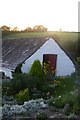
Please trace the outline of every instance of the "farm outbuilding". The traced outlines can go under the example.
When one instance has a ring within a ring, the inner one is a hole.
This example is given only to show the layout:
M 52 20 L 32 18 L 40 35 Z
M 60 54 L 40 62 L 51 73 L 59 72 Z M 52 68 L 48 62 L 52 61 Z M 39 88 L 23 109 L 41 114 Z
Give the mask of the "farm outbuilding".
M 17 66 L 18 64 L 22 63 L 22 67 L 21 69 L 23 73 L 28 73 L 32 65 L 35 60 L 39 60 L 41 63 L 41 65 L 44 61 L 48 61 L 51 62 L 51 67 L 54 69 L 56 69 L 56 71 L 55 75 L 58 76 L 64 76 L 71 75 L 74 71 L 75 73 L 75 66 L 72 60 L 62 48 L 53 38 L 40 37 L 38 38 L 33 38 L 17 39 L 11 40 L 9 39 L 3 40 L 2 49 L 2 71 L 5 72 L 6 76 L 11 77 L 11 71 L 15 71 L 14 70 Z

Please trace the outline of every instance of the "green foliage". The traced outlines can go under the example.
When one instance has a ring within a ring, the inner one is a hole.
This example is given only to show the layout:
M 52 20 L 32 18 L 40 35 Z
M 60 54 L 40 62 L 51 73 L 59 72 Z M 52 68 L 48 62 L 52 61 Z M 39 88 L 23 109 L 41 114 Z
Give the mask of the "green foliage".
M 36 119 L 37 117 L 37 120 L 47 120 L 49 118 L 43 113 L 39 113 L 41 114 L 37 115 Z
M 41 91 L 45 93 L 49 92 L 50 90 L 49 84 L 48 84 L 44 82 L 41 87 Z
M 30 84 L 29 79 L 30 78 L 29 75 L 21 73 L 22 74 L 14 74 L 13 80 L 12 78 L 9 82 L 7 82 L 3 83 L 3 93 L 6 93 L 6 91 L 8 95 L 13 95 L 17 93 L 21 90 L 26 89 L 24 88 L 28 88 L 29 84 Z
M 33 63 L 29 73 L 31 76 L 37 77 L 41 79 L 42 79 L 42 68 L 41 64 L 39 60 L 35 60 Z
M 43 78 L 44 82 L 53 81 L 54 81 L 55 77 L 52 73 L 47 72 L 45 75 L 43 72 Z
M 46 99 L 51 97 L 50 101 L 49 99 L 49 104 L 54 106 L 58 108 L 62 108 L 66 105 L 65 104 L 69 103 L 70 107 L 70 109 L 68 113 L 67 114 L 73 113 L 78 114 L 79 114 L 80 108 L 80 103 L 79 105 L 80 100 L 80 96 L 79 98 L 78 95 L 76 91 L 77 91 L 77 84 L 75 84 L 75 79 L 76 81 L 75 77 L 77 74 L 76 72 L 74 75 L 65 77 L 60 77 L 44 75 L 42 80 L 40 76 L 43 74 L 41 70 L 41 73 L 38 73 L 37 71 L 37 75 L 36 77 L 36 72 L 32 72 L 35 71 L 34 69 L 30 68 L 32 69 L 30 74 L 20 73 L 15 73 L 12 80 L 8 82 L 2 84 L 3 90 L 2 88 L 3 94 L 4 95 L 13 95 L 17 94 L 16 97 L 17 101 L 20 103 L 22 103 L 27 100 L 31 98 L 33 99 L 37 98 L 42 97 Z M 40 64 L 39 65 L 42 71 L 42 68 Z M 34 94 L 38 94 L 36 95 L 37 97 L 34 96 Z M 34 87 L 36 92 L 32 91 L 34 90 Z M 38 69 L 35 70 L 38 70 L 39 68 L 38 66 Z M 27 91 L 26 89 L 27 87 Z M 78 101 L 79 99 L 79 103 Z M 33 73 L 35 74 L 32 74 Z
M 18 103 L 23 103 L 28 100 L 30 99 L 30 97 L 28 88 L 27 88 L 23 90 L 21 90 L 18 94 L 17 93 L 15 97 Z
M 70 111 L 68 112 L 74 113 L 78 113 L 78 110 L 80 110 L 80 107 L 78 103 L 78 95 L 74 92 L 70 93 L 68 93 L 61 96 L 54 97 L 49 100 L 49 104 L 54 106 L 58 108 L 62 108 L 68 103 L 70 106 Z
M 15 74 L 14 78 L 10 81 L 12 81 L 11 85 L 13 89 L 14 93 L 18 93 L 19 91 L 24 89 L 27 88 L 30 90 L 34 88 L 36 85 L 35 81 L 39 82 L 36 80 L 37 79 L 27 74 L 23 73 L 20 74 Z
M 56 97 L 54 101 L 55 102 L 54 105 L 58 107 L 62 107 L 67 103 L 68 103 L 72 106 L 75 102 L 77 99 L 77 95 L 75 94 L 68 93 L 66 94 L 65 95 Z
M 80 105 L 77 103 L 79 103 L 78 100 L 79 99 L 77 89 L 78 89 L 76 84 L 75 83 L 75 77 L 76 73 L 74 76 L 68 77 L 55 77 L 54 82 L 53 80 L 54 84 L 57 84 L 57 88 L 56 86 L 55 89 L 51 98 L 49 101 L 49 104 L 54 106 L 58 108 L 62 108 L 68 103 L 70 106 L 70 110 L 65 114 L 74 113 L 78 114 L 80 109 Z
M 77 62 L 80 66 L 80 57 L 77 57 Z
M 2 86 L 3 89 L 2 90 L 3 94 L 8 95 L 13 95 L 19 92 L 21 88 L 22 84 L 21 86 L 21 81 L 20 80 L 12 79 L 11 81 L 3 83 Z
M 14 83 L 12 82 L 14 87 L 15 86 L 16 88 L 15 89 L 17 89 L 19 87 L 19 89 L 23 90 L 22 89 L 28 88 L 30 90 L 34 88 L 36 88 L 39 89 L 42 83 L 40 82 L 40 79 L 38 77 L 32 76 L 30 74 L 22 73 L 22 74 L 15 74 L 14 79 L 12 81 L 14 81 Z M 18 84 L 19 86 L 16 87 L 15 84 L 18 80 L 20 81 L 20 85 Z M 17 80 L 15 81 L 15 80 Z M 20 86 L 20 87 L 19 86 Z
M 2 78 L 3 80 L 5 77 L 5 73 L 3 72 L 1 73 L 0 71 Z
M 21 71 L 22 63 L 20 63 L 16 68 L 14 72 L 15 73 L 19 74 L 17 73 L 23 73 Z
M 7 82 L 3 83 L 3 93 L 9 95 L 15 95 L 15 94 L 20 92 L 18 91 L 28 88 L 29 90 L 30 91 L 35 88 L 39 90 L 41 90 L 43 82 L 42 84 L 41 80 L 37 77 L 35 77 L 25 73 L 20 73 L 22 74 L 14 74 L 13 80 L 12 78 L 9 82 Z
M 29 74 L 30 75 L 36 78 L 36 79 L 33 80 L 35 85 L 35 89 L 36 88 L 42 92 L 47 93 L 50 89 L 48 84 L 46 83 L 49 81 L 53 80 L 54 79 L 53 74 L 48 73 L 50 74 L 47 73 L 47 74 L 44 73 L 42 68 L 44 67 L 42 66 L 41 65 L 41 64 L 39 60 L 35 60 L 33 63 L 30 71 Z
M 73 111 L 72 109 L 73 113 L 78 114 L 80 113 L 80 103 L 78 102 L 76 102 L 73 107 Z
M 11 87 L 10 88 L 12 89 L 10 90 L 14 92 L 11 92 L 11 94 L 15 94 L 19 92 L 23 87 L 22 88 L 22 83 L 20 79 L 16 79 L 14 77 L 11 81 Z
M 74 90 L 76 88 L 75 81 L 75 77 L 70 76 L 68 77 L 57 77 L 59 78 L 56 77 L 54 81 L 55 84 L 58 84 L 58 86 L 56 87 L 54 95 L 55 95 L 57 96 L 62 95 Z
M 3 95 L 7 95 L 10 94 L 10 82 L 5 82 L 7 83 L 2 83 L 2 93 Z

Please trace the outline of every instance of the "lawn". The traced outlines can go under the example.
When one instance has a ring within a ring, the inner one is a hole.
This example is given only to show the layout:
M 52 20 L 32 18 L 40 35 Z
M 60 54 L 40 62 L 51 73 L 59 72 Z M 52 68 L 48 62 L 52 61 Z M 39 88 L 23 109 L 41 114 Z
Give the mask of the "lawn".
M 74 41 L 77 40 L 78 40 L 78 33 L 76 32 L 58 32 L 52 31 L 49 31 L 45 32 L 20 32 L 14 33 L 10 32 L 9 34 L 9 32 L 4 34 L 4 31 L 3 34 L 3 38 L 17 39 L 18 38 L 26 38 L 39 37 L 49 37 L 53 36 L 54 37 L 58 37 L 56 38 L 60 41 L 66 41 L 68 40 L 76 42 Z M 63 42 L 63 43 L 64 43 L 65 42 Z

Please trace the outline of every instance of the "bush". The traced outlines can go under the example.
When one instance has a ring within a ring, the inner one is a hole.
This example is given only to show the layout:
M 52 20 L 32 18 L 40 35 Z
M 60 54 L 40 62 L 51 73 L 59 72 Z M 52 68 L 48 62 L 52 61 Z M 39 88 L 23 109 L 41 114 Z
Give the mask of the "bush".
M 22 91 L 23 85 L 22 87 L 22 83 L 20 79 L 15 79 L 15 78 L 11 80 L 11 87 L 10 87 L 13 92 L 10 94 L 15 94 L 19 92 L 21 89 Z
M 80 66 L 80 57 L 77 57 L 77 62 Z
M 2 77 L 3 80 L 5 77 L 5 73 L 4 72 L 0 72 L 0 76 Z
M 45 93 L 50 92 L 50 88 L 48 83 L 43 83 L 41 87 L 41 91 Z
M 37 77 L 41 79 L 42 79 L 42 68 L 41 64 L 39 60 L 35 60 L 33 63 L 29 73 L 31 76 Z
M 77 100 L 78 96 L 75 94 L 74 94 L 69 93 L 65 94 L 62 96 L 55 97 L 55 99 L 53 99 L 52 103 L 53 101 L 53 105 L 55 105 L 57 107 L 62 107 L 67 103 L 69 103 L 72 107 L 74 105 Z
M 29 91 L 27 87 L 26 89 L 22 90 L 17 94 L 16 95 L 15 97 L 18 102 L 19 103 L 23 104 L 24 102 L 30 99 Z
M 64 94 L 63 96 L 54 97 L 49 100 L 49 105 L 52 105 L 58 108 L 62 108 L 68 103 L 70 106 L 70 111 L 68 112 L 77 113 L 78 113 L 78 111 L 80 108 L 78 106 L 78 95 L 75 93 L 66 93 L 68 94 Z
M 32 95 L 31 90 L 35 88 L 36 88 L 36 89 L 46 93 L 47 92 L 49 91 L 49 87 L 47 83 L 46 85 L 46 81 L 50 81 L 48 80 L 50 79 L 51 81 L 52 75 L 51 78 L 50 77 L 50 75 L 48 79 L 48 76 L 47 75 L 43 76 L 44 73 L 43 72 L 41 64 L 39 60 L 35 60 L 33 64 L 29 73 L 30 74 L 22 73 L 21 72 L 21 68 L 22 64 L 19 64 L 16 68 L 14 73 L 13 74 L 13 79 L 11 79 L 11 81 L 7 84 L 6 82 L 3 89 L 4 93 L 8 92 L 6 93 L 9 95 L 16 95 L 14 94 L 19 93 L 20 90 L 24 90 L 24 89 L 28 88 L 29 91 Z
M 12 92 L 11 88 L 10 90 L 11 87 L 10 82 L 5 82 L 7 83 L 2 83 L 2 94 L 5 95 L 10 95 Z
M 18 74 L 16 73 L 13 78 L 14 79 L 12 79 L 8 82 L 3 83 L 3 92 L 4 94 L 7 93 L 7 95 L 15 95 L 15 94 L 20 92 L 18 91 L 25 89 L 26 87 L 27 89 L 30 83 L 29 81 L 29 77 L 30 79 L 29 75 L 21 73 L 22 74 Z
M 29 89 L 29 92 L 31 89 L 33 89 L 33 88 L 37 88 L 37 89 L 40 88 L 41 82 L 40 82 L 40 79 L 38 77 L 31 76 L 30 74 L 22 73 L 22 74 L 15 74 L 14 79 L 12 80 L 12 83 L 13 83 L 13 88 L 15 86 L 15 90 L 17 90 L 17 88 L 19 88 L 18 92 L 21 90 L 25 89 L 25 88 L 28 88 Z M 20 84 L 17 84 L 18 81 L 20 81 Z M 18 86 L 16 86 L 16 83 Z M 17 91 L 16 92 L 17 92 Z
M 47 120 L 49 118 L 43 113 L 39 113 L 41 114 L 37 115 L 36 119 L 37 117 L 37 120 Z
M 80 95 L 78 93 L 78 98 L 73 106 L 73 113 L 78 114 L 80 114 Z
M 13 74 L 14 75 L 15 73 L 19 74 L 17 73 L 22 73 L 21 69 L 22 65 L 22 63 L 20 63 L 15 69 L 15 70 Z
M 19 92 L 22 88 L 23 87 L 21 81 L 18 79 L 14 79 L 16 78 L 13 79 L 8 82 L 6 82 L 2 83 L 2 87 L 3 89 L 2 90 L 4 96 L 4 94 L 7 95 L 13 95 Z
M 37 77 L 32 76 L 28 74 L 23 73 L 19 74 L 15 73 L 17 74 L 14 74 L 13 80 L 12 78 L 9 82 L 7 82 L 3 83 L 3 94 L 10 95 L 16 95 L 14 94 L 19 93 L 20 90 L 24 90 L 24 89 L 28 88 L 30 92 L 33 88 L 35 88 L 39 90 L 41 89 L 42 85 L 42 84 L 41 80 Z

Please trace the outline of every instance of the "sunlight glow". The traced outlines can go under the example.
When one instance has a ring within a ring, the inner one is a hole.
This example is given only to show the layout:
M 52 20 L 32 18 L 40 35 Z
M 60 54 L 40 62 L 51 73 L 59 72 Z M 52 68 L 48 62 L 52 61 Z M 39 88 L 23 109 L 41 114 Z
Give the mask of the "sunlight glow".
M 69 31 L 78 31 L 78 2 L 79 0 L 47 0 L 0 0 L 0 26 L 5 25 L 11 26 L 12 27 L 16 27 L 16 26 L 20 29 L 24 29 L 28 27 L 32 27 L 32 28 L 36 25 L 42 25 L 48 28 L 48 30 L 59 30 L 61 28 L 62 30 Z

